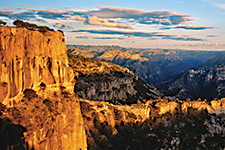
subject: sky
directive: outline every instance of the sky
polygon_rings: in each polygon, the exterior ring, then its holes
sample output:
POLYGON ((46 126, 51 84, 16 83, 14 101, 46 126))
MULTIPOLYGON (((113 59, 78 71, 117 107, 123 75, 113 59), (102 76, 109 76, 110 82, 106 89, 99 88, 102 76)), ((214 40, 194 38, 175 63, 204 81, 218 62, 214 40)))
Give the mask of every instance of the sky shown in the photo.
POLYGON ((225 0, 135 0, 113 0, 109 1, 105 0, 66 0, 62 1, 54 0, 40 0, 36 1, 24 0, 15 0, 5 1, 1 0, 0 13, 0 19, 7 22, 11 27, 14 20, 19 19, 25 21, 47 26, 56 30, 60 29, 65 32, 66 44, 71 45, 118 45, 123 47, 136 48, 144 48, 175 49, 198 50, 225 50, 225 0))

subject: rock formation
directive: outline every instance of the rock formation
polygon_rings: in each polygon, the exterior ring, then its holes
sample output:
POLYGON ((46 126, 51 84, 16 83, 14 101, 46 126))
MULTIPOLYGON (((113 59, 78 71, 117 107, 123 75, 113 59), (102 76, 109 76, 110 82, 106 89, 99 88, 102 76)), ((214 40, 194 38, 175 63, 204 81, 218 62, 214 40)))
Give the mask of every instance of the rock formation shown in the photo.
MULTIPOLYGON (((144 148, 135 147, 135 149, 151 149, 157 145, 153 144, 165 138, 165 141, 156 146, 167 149, 164 145, 175 147, 187 145, 191 146, 189 138, 192 143, 198 143, 196 136, 200 142, 202 138, 208 149, 212 143, 207 143, 204 139, 212 138, 221 148, 225 143, 217 140, 225 136, 225 130, 224 125, 225 121, 223 105, 224 105, 225 99, 222 99, 218 101, 213 101, 210 103, 203 101, 192 101, 188 102, 184 101, 169 101, 164 99, 160 99, 143 103, 129 105, 114 105, 107 102, 91 101, 80 99, 81 103, 81 110, 84 120, 87 137, 88 149, 92 150, 99 149, 116 149, 134 146, 133 142, 138 143, 141 145, 150 144, 144 148), (220 138, 213 135, 220 134, 220 138), (206 108, 208 112, 204 110, 206 108), (140 140, 141 136, 143 140, 140 140)), ((193 145, 197 147, 199 145, 193 145)))
POLYGON ((169 80, 158 85, 157 86, 160 90, 165 90, 164 94, 167 95, 170 93, 178 93, 175 91, 180 91, 180 90, 195 98, 195 99, 200 98, 204 98, 209 100, 213 100, 215 98, 223 98, 225 95, 224 85, 225 77, 225 66, 223 65, 219 65, 211 68, 203 67, 203 66, 190 69, 177 76, 176 76, 170 80, 169 80))
MULTIPOLYGON (((9 135, 14 136, 6 129, 2 128, 6 135, 5 139, 11 142, 12 147, 18 145, 25 145, 27 142, 27 146, 21 149, 27 150, 26 149, 42 150, 60 150, 64 149, 69 150, 85 150, 87 146, 86 140, 86 136, 83 123, 83 119, 81 113, 78 99, 73 95, 67 93, 46 99, 40 97, 35 95, 34 91, 30 90, 29 92, 27 89, 23 98, 20 102, 15 103, 13 107, 9 108, 0 107, 0 111, 5 115, 1 115, 0 118, 4 120, 10 120, 13 124, 22 126, 24 129, 21 138, 25 140, 19 142, 17 141, 10 141, 14 137, 6 136, 9 135)), ((2 142, 3 148, 11 145, 5 145, 2 142)))
POLYGON ((149 100, 150 99, 152 100, 157 98, 163 96, 161 92, 160 92, 154 87, 147 84, 143 82, 136 76, 136 77, 128 72, 111 72, 110 74, 106 74, 96 75, 96 74, 78 77, 77 82, 76 81, 74 92, 83 98, 96 101, 104 101, 113 102, 119 101, 125 104, 133 103, 137 103, 137 100, 143 101, 145 99, 149 100))
MULTIPOLYGON (((23 149, 52 150, 60 150, 64 149, 69 150, 76 149, 74 150, 86 149, 87 145, 85 132, 83 124, 83 119, 80 112, 79 100, 72 94, 74 88, 71 81, 73 80, 73 72, 68 63, 65 41, 63 36, 61 33, 50 31, 43 32, 26 30, 28 29, 9 27, 0 27, 0 102, 5 105, 1 109, 0 118, 3 119, 9 120, 14 124, 22 126, 25 130, 23 133, 25 142, 29 144, 27 149, 25 145, 23 149)), ((16 143, 10 145, 12 149, 16 143)), ((9 131, 3 131, 8 135, 9 131)), ((6 148, 10 146, 7 144, 6 148)))
POLYGON ((181 50, 159 49, 146 49, 130 48, 126 48, 118 46, 104 46, 68 45, 67 47, 69 53, 78 55, 82 55, 86 57, 109 61, 118 65, 125 67, 134 72, 135 75, 140 77, 143 81, 151 85, 154 85, 163 81, 167 80, 172 77, 192 67, 195 67, 201 64, 211 57, 225 52, 219 51, 201 51, 181 50))
POLYGON ((69 64, 73 69, 76 74, 76 82, 75 86, 74 91, 77 94, 82 98, 97 101, 104 101, 113 102, 119 101, 125 104, 132 103, 136 103, 138 99, 141 101, 145 99, 147 100, 151 99, 155 99, 164 95, 154 87, 147 84, 142 81, 138 76, 134 76, 133 72, 126 68, 104 61, 100 61, 96 59, 87 58, 78 55, 68 54, 69 64))
POLYGON ((0 101, 7 105, 12 104, 9 99, 13 99, 18 100, 14 97, 21 95, 21 92, 27 88, 31 88, 36 90, 40 90, 40 84, 43 82, 46 86, 46 91, 52 91, 47 89, 56 87, 60 85, 72 88, 72 85, 69 85, 73 75, 71 71, 68 66, 68 62, 66 52, 66 47, 63 35, 57 32, 50 32, 42 33, 38 31, 30 31, 26 29, 21 28, 9 27, 0 27, 0 96, 1 94, 0 101))

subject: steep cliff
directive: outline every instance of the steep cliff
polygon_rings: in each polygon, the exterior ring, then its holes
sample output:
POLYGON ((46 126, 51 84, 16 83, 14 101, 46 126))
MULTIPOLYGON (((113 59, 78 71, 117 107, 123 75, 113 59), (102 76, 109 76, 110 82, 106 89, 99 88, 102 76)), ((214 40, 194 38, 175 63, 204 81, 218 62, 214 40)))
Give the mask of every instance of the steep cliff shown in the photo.
POLYGON ((153 86, 151 86, 145 83, 139 78, 138 77, 133 75, 128 72, 110 72, 112 73, 99 75, 93 74, 86 76, 82 76, 78 77, 74 90, 76 94, 83 98, 96 101, 106 101, 115 103, 117 101, 122 102, 120 103, 126 104, 137 103, 138 100, 143 101, 144 99, 147 100, 153 100, 163 96, 164 95, 153 86))
POLYGON ((222 148, 225 146, 224 142, 225 130, 224 126, 225 124, 224 110, 225 98, 218 101, 213 101, 210 103, 203 101, 193 101, 189 102, 183 101, 169 101, 165 99, 160 99, 153 101, 148 101, 144 103, 134 104, 129 106, 125 105, 114 105, 107 102, 99 102, 80 99, 81 103, 81 110, 83 117, 87 136, 88 148, 89 150, 112 149, 110 150, 125 149, 145 150, 158 149, 199 149, 197 148, 208 149, 222 148), (204 110, 205 108, 208 112, 204 110))
POLYGON ((55 150, 62 150, 63 149, 68 150, 72 149, 83 150, 87 148, 86 137, 78 99, 73 94, 73 86, 72 81, 74 76, 71 68, 69 68, 64 38, 62 34, 54 31, 38 32, 40 31, 31 31, 23 28, 5 27, 0 27, 0 93, 1 111, 0 115, 1 121, 3 127, 1 131, 5 134, 6 141, 10 141, 9 144, 0 142, 3 149, 12 149, 20 146, 20 149, 55 150), (9 126, 6 120, 10 120, 12 129, 16 128, 12 125, 18 125, 22 127, 21 134, 23 135, 16 135, 16 137, 20 136, 23 140, 12 141, 14 134, 10 134, 9 128, 4 128, 9 126))
POLYGON ((78 55, 68 54, 69 64, 73 69, 76 74, 76 81, 74 91, 77 94, 81 97, 89 100, 100 101, 106 101, 116 103, 114 102, 118 101, 124 104, 137 103, 137 100, 147 100, 152 99, 150 100, 156 99, 164 95, 154 87, 147 84, 142 81, 138 76, 134 76, 133 72, 126 68, 104 61, 100 61, 96 59, 87 58, 78 55))
MULTIPOLYGON (((0 116, 1 119, 6 120, 10 120, 13 124, 23 126, 24 130, 21 137, 25 141, 14 141, 15 143, 12 142, 13 136, 10 130, 5 129, 5 137, 6 141, 10 141, 12 147, 18 145, 27 145, 20 149, 29 149, 33 148, 35 150, 63 150, 61 149, 70 150, 85 150, 87 146, 86 140, 86 136, 83 123, 83 119, 81 113, 78 99, 73 95, 67 93, 46 99, 37 96, 34 91, 26 91, 22 100, 10 108, 4 107, 1 108, 1 113, 4 114, 0 116)), ((10 146, 0 142, 3 148, 8 146, 10 146)), ((19 136, 18 134, 14 136, 19 136)))
POLYGON ((46 91, 52 91, 50 89, 56 86, 62 85, 68 87, 73 88, 69 81, 73 78, 73 74, 68 66, 66 51, 66 47, 62 33, 48 31, 44 33, 37 31, 30 31, 26 29, 21 28, 9 27, 0 27, 0 92, 0 101, 7 105, 12 105, 11 100, 13 99, 17 102, 17 96, 21 95, 22 91, 27 88, 31 88, 36 90, 40 90, 40 84, 43 82, 46 87, 46 91))

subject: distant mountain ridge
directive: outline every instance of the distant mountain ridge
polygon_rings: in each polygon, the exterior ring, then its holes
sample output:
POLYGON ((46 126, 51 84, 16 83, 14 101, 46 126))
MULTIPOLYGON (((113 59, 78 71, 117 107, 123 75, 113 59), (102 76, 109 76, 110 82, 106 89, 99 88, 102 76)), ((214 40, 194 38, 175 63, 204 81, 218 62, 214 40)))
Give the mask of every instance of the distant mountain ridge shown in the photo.
POLYGON ((151 85, 154 85, 163 81, 165 81, 174 76, 190 68, 195 67, 200 65, 210 58, 216 55, 225 53, 222 51, 196 51, 182 50, 160 49, 149 49, 125 48, 118 46, 95 46, 73 45, 67 45, 68 52, 77 55, 82 55, 86 57, 109 61, 118 65, 128 68, 133 71, 135 75, 139 76, 143 81, 151 85))
POLYGON ((159 89, 164 90, 165 90, 164 94, 172 93, 176 93, 177 89, 182 90, 186 93, 194 97, 195 98, 205 98, 209 100, 211 100, 215 98, 221 98, 225 96, 225 65, 224 67, 225 61, 225 54, 222 54, 215 56, 207 61, 201 65, 200 66, 189 69, 186 71, 163 83, 156 85, 159 89))

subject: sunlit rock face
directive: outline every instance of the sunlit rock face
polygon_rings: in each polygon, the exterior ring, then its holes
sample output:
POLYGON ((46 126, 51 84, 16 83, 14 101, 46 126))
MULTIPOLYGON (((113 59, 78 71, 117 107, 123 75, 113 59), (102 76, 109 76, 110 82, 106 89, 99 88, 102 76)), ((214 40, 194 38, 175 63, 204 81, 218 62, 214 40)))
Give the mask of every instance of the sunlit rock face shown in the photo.
POLYGON ((69 87, 73 88, 69 81, 73 78, 73 74, 68 66, 68 62, 66 52, 66 47, 63 35, 57 32, 48 31, 44 33, 37 31, 30 31, 26 29, 21 28, 7 27, 0 27, 0 96, 1 94, 0 101, 8 105, 10 101, 7 99, 12 99, 22 94, 20 93, 27 88, 31 88, 37 90, 41 90, 39 85, 43 82, 47 87, 46 91, 52 91, 47 89, 54 87, 61 84, 69 88, 69 87))
MULTIPOLYGON (((41 32, 39 31, 31 31, 23 28, 5 27, 0 27, 0 103, 2 107, 0 107, 0 118, 8 120, 12 123, 24 127, 23 135, 14 135, 17 136, 21 136, 23 139, 22 143, 28 144, 28 148, 24 147, 24 149, 45 150, 73 150, 85 150, 87 147, 86 136, 83 123, 83 119, 81 113, 78 99, 72 95, 73 89, 72 80, 74 76, 71 68, 69 67, 64 38, 61 33, 54 31, 41 32)), ((6 139, 11 142, 12 148, 15 147, 17 143, 13 143, 12 138, 8 133, 7 129, 4 129, 7 135, 6 139)), ((10 145, 6 143, 6 148, 10 145)))
POLYGON ((83 98, 95 101, 101 101, 114 102, 119 101, 123 103, 129 104, 130 103, 137 103, 137 99, 141 101, 145 99, 148 100, 152 99, 150 100, 156 99, 159 97, 163 96, 161 92, 157 90, 154 86, 151 86, 145 83, 139 78, 128 72, 121 72, 117 71, 119 72, 112 72, 108 74, 101 74, 99 75, 95 74, 91 75, 86 75, 78 77, 74 90, 76 94, 83 98))

